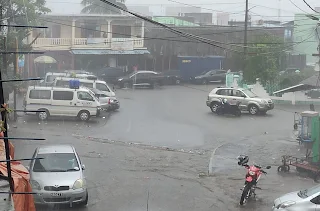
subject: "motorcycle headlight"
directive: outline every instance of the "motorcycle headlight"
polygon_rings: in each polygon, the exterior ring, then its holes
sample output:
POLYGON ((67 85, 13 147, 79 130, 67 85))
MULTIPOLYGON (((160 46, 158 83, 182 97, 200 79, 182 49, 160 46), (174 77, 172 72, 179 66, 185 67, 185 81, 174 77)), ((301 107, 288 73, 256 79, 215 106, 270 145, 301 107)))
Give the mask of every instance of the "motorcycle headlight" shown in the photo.
POLYGON ((83 188, 84 186, 84 181, 82 179, 78 179, 78 181, 77 179, 73 185, 73 188, 74 190, 83 188))
POLYGON ((41 188, 40 184, 36 181, 34 180, 30 180, 30 183, 33 190, 41 190, 41 188))
POLYGON ((286 202, 285 202, 277 206, 279 207, 276 208, 280 209, 278 208, 283 208, 283 209, 291 206, 297 203, 294 201, 288 201, 286 202))
POLYGON ((253 171, 249 171, 249 175, 254 176, 256 173, 253 171))

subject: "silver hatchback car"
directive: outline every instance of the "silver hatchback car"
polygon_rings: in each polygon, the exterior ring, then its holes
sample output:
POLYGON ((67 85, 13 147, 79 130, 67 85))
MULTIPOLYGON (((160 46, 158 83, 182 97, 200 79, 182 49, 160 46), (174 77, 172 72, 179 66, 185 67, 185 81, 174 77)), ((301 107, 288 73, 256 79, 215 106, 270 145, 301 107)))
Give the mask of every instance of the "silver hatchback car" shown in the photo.
POLYGON ((272 209, 274 211, 320 211, 320 185, 312 187, 311 188, 299 191, 289 193, 280 197, 275 200, 272 209))
POLYGON ((32 187, 32 191, 36 193, 34 197, 35 204, 43 205, 58 204, 70 204, 70 206, 76 204, 85 206, 88 202, 88 194, 84 172, 85 166, 81 162, 79 157, 74 147, 70 145, 50 145, 48 146, 42 146, 37 148, 34 153, 33 158, 42 158, 40 159, 36 159, 31 161, 28 167, 30 174, 30 182, 32 187))

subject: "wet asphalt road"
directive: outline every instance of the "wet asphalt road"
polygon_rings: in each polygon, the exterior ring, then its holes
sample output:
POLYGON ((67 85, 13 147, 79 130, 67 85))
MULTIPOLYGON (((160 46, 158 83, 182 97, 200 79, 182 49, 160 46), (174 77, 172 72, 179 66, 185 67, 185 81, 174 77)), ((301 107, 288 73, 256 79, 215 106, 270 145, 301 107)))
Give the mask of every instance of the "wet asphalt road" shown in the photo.
MULTIPOLYGON (((215 116, 205 104, 206 97, 213 87, 214 86, 169 86, 154 90, 117 90, 117 96, 121 104, 120 111, 104 113, 102 117, 94 118, 88 123, 78 122, 73 119, 59 118, 51 119, 46 122, 39 122, 36 118, 22 115, 19 119, 17 124, 12 124, 12 132, 15 136, 40 137, 46 138, 46 141, 15 141, 16 158, 30 157, 36 147, 43 144, 68 143, 75 146, 87 168, 86 172, 90 197, 89 204, 84 210, 104 211, 108 205, 108 210, 146 210, 148 205, 149 210, 243 210, 237 205, 240 192, 239 188, 243 182, 244 170, 237 166, 235 157, 240 154, 249 154, 252 160, 261 164, 273 166, 267 180, 262 180, 261 184, 268 188, 261 193, 262 199, 248 205, 246 210, 270 210, 274 197, 295 189, 313 185, 312 181, 292 174, 284 176, 276 174, 276 168, 282 153, 299 153, 297 145, 293 140, 293 112, 297 110, 303 110, 308 108, 298 108, 278 106, 264 116, 254 116, 244 113, 240 118, 228 116, 215 116), (213 175, 207 177, 209 165, 213 175)), ((45 208, 44 210, 61 209, 66 208, 45 208)))

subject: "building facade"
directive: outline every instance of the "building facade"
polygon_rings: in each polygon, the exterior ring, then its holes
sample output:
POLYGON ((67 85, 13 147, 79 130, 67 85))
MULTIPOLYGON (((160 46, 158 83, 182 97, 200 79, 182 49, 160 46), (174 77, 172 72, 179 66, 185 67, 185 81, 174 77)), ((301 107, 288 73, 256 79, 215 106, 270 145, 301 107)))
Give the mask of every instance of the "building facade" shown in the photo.
MULTIPOLYGON (((77 15, 46 15, 41 17, 48 29, 38 30, 40 29, 34 29, 27 39, 30 44, 35 39, 31 47, 35 51, 44 51, 46 55, 52 57, 57 62, 50 68, 59 70, 74 69, 85 69, 89 70, 96 69, 107 66, 111 67, 122 66, 132 66, 137 65, 137 61, 143 64, 144 56, 149 53, 144 45, 144 21, 138 19, 134 17, 122 15, 104 15, 81 14, 77 15)), ((29 55, 28 61, 30 71, 34 71, 34 75, 43 75, 44 71, 38 69, 42 66, 33 62, 37 55, 29 55)))
MULTIPOLYGON (((294 43, 293 49, 294 53, 299 54, 306 54, 306 58, 307 64, 315 64, 318 62, 319 58, 311 55, 317 53, 318 42, 320 41, 317 37, 316 29, 317 25, 317 21, 313 20, 309 18, 304 14, 295 14, 293 35, 294 43)), ((320 18, 320 15, 313 15, 315 16, 319 18, 320 18)), ((319 34, 320 32, 318 28, 319 34)))

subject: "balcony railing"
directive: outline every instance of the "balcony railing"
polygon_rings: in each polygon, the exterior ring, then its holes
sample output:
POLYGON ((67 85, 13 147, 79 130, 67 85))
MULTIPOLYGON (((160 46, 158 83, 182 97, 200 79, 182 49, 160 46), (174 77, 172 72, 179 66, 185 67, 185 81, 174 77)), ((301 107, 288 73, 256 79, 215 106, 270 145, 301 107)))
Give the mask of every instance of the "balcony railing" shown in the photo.
POLYGON ((128 48, 132 47, 133 48, 142 48, 144 47, 144 43, 142 38, 110 38, 112 39, 104 38, 73 38, 75 39, 69 38, 40 38, 36 39, 32 46, 36 48, 53 48, 51 47, 58 48, 72 48, 82 48, 80 47, 87 48, 119 48, 123 47, 128 48))

